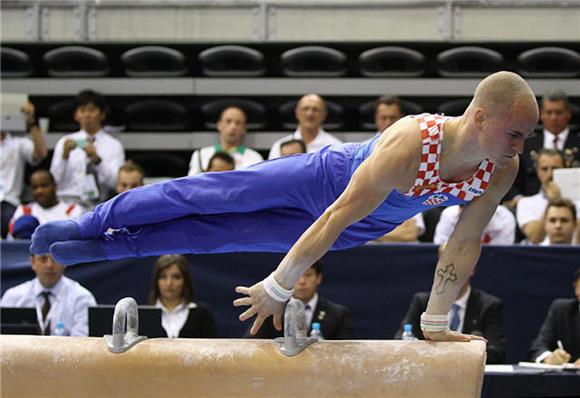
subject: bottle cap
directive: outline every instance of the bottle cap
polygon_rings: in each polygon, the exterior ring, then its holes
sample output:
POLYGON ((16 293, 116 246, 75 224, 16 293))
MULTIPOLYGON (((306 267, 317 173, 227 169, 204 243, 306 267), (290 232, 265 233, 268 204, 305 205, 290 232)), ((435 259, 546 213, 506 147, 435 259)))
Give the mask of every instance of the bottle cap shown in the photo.
POLYGON ((314 323, 312 323, 312 329, 317 329, 319 330, 321 326, 320 323, 316 322, 314 323))
POLYGON ((412 324, 405 324, 404 327, 404 331, 407 332, 412 332, 412 324))

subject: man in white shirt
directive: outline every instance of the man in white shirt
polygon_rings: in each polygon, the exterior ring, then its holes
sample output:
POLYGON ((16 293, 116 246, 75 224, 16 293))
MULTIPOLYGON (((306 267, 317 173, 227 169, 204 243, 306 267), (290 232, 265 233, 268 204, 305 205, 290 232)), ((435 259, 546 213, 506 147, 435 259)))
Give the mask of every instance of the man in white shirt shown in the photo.
POLYGON ((577 229, 578 223, 576 219, 577 215, 577 209, 573 202, 569 200, 560 198, 549 202, 546 208, 544 219, 544 229, 547 236, 541 244, 542 246, 556 245, 568 245, 573 244, 575 231, 578 239, 578 233, 577 229))
MULTIPOLYGON (((561 193, 559 188, 552 180, 554 169, 563 168, 565 165, 564 159, 561 152, 551 149, 543 149, 538 154, 536 162, 536 171, 541 184, 540 192, 534 195, 521 198, 518 202, 516 213, 517 222, 520 229, 530 243, 536 244, 542 242, 545 236, 543 217, 546 207, 549 201, 561 199, 561 193)), ((580 207, 580 202, 575 204, 580 207)))
POLYGON ((56 195, 56 184, 54 179, 48 170, 41 169, 33 173, 30 178, 30 182, 32 193, 35 201, 18 207, 10 223, 10 234, 12 235, 15 222, 22 216, 34 216, 38 221, 40 225, 50 221, 63 220, 80 217, 83 210, 77 203, 67 203, 59 199, 56 195))
POLYGON ((306 144, 307 152, 316 152, 328 145, 337 144, 342 142, 323 130, 322 126, 326 118, 327 114, 326 104, 323 98, 316 94, 306 94, 298 102, 295 109, 295 116, 298 123, 298 128, 294 133, 276 141, 272 146, 269 155, 269 159, 277 158, 281 156, 280 149, 281 144, 287 141, 294 139, 303 140, 306 144))
POLYGON ((105 118, 106 104, 101 94, 88 90, 79 93, 76 99, 75 120, 80 126, 80 131, 66 135, 59 140, 55 147, 50 170, 58 185, 57 195, 62 199, 78 203, 89 209, 93 208, 99 201, 107 197, 109 191, 116 189, 117 174, 120 167, 125 161, 124 149, 120 141, 103 131, 102 124, 105 118))
POLYGON ((22 105, 22 111, 26 116, 30 138, 18 136, 14 136, 7 132, 3 131, 0 132, 0 147, 1 151, 0 162, 0 179, 1 223, 0 228, 2 240, 7 237, 9 222, 20 203, 20 196, 22 191, 24 179, 25 164, 37 165, 40 161, 46 157, 48 153, 43 135, 36 122, 35 115, 35 109, 32 103, 28 102, 22 105))
POLYGON ((0 302, 1 307, 31 307, 36 309, 39 324, 42 334, 49 335, 54 334, 57 324, 62 323, 64 330, 64 335, 77 336, 88 336, 88 307, 97 305, 94 296, 77 282, 63 276, 64 267, 56 262, 49 254, 31 256, 31 265, 36 275, 35 279, 23 283, 7 290, 0 302))
POLYGON ((242 142, 246 132, 246 114, 242 109, 234 106, 231 106, 224 109, 221 114, 217 124, 217 128, 219 133, 219 142, 212 146, 202 148, 193 152, 190 162, 188 175, 190 176, 204 172, 208 169, 209 161, 216 152, 227 152, 235 159, 235 169, 244 168, 259 162, 263 161, 263 157, 256 151, 250 148, 245 147, 242 142))

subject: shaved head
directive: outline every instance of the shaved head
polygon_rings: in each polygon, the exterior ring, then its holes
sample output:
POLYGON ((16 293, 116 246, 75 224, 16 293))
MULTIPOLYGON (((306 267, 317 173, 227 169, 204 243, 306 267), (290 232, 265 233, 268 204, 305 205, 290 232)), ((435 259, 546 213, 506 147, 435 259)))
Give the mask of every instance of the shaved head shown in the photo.
POLYGON ((472 101, 467 110, 475 110, 475 108, 484 108, 489 115, 489 113, 502 115, 511 111, 514 106, 523 107, 536 120, 538 120, 539 114, 537 102, 533 92, 525 80, 515 73, 502 71, 493 74, 483 79, 477 87, 472 101))

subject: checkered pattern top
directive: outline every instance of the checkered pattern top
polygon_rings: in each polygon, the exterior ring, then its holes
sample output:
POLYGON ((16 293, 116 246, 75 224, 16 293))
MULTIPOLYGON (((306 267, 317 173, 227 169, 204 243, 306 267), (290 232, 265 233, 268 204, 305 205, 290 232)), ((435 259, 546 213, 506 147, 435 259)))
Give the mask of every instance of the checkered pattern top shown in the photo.
POLYGON ((421 162, 415 182, 413 186, 404 196, 415 197, 430 194, 446 193, 465 201, 470 201, 484 193, 487 188, 494 169, 494 164, 488 160, 482 161, 477 171, 469 178, 463 182, 453 183, 444 182, 439 177, 441 146, 444 134, 443 127, 445 122, 452 118, 439 115, 434 115, 425 113, 420 115, 410 116, 419 122, 422 138, 422 151, 421 162))

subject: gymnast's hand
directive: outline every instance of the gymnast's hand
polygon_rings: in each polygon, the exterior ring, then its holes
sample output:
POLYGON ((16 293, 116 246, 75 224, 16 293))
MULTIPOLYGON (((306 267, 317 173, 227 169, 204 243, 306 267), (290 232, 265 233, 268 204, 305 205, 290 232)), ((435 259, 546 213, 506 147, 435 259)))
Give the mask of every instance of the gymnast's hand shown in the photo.
POLYGON ((251 288, 239 286, 234 290, 238 293, 245 294, 247 297, 236 299, 233 303, 235 307, 244 306, 251 306, 239 316, 240 321, 244 321, 256 315, 256 319, 250 331, 250 335, 255 335, 258 331, 265 320, 271 315, 273 315, 274 325, 277 330, 282 330, 281 318, 285 303, 281 302, 275 300, 267 294, 263 286, 263 282, 260 282, 250 287, 251 288))
POLYGON ((426 340, 435 341, 447 341, 468 342, 472 340, 481 340, 487 342, 487 340, 482 336, 471 334, 463 334, 459 332, 447 329, 442 331, 435 332, 431 331, 423 331, 423 334, 426 340))

